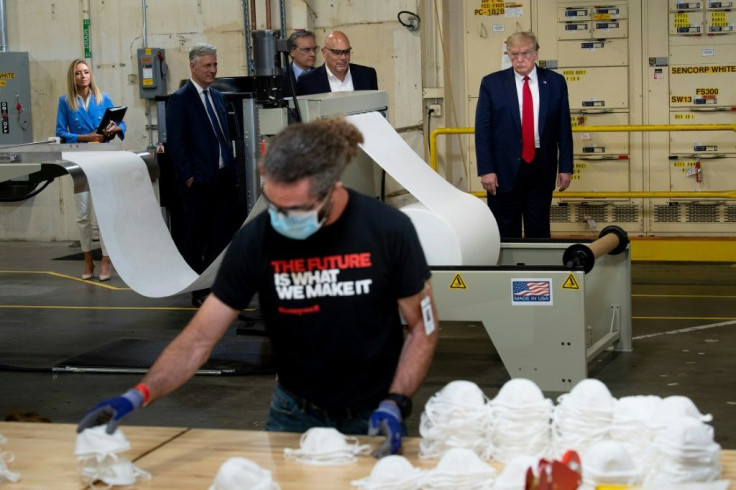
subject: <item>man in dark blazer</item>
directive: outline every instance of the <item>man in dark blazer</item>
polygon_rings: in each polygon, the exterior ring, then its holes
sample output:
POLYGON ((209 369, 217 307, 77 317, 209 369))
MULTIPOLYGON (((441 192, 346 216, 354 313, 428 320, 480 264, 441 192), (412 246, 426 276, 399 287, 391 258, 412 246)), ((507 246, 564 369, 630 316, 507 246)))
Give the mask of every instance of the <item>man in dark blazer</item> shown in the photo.
MULTIPOLYGON (((236 178, 231 148, 224 97, 210 86, 215 80, 217 72, 217 51, 214 46, 204 43, 193 46, 189 52, 191 79, 168 99, 166 112, 167 140, 166 149, 172 161, 180 192, 183 198, 186 228, 183 256, 195 272, 202 273, 228 244, 238 225, 236 178)), ((209 291, 201 290, 193 293, 192 301, 195 306, 201 305, 209 291)))
POLYGON ((324 46, 321 51, 325 61, 323 65, 307 73, 303 73, 297 81, 296 91, 297 95, 305 95, 341 91, 364 90, 378 90, 377 75, 374 68, 350 63, 351 47, 347 37, 342 31, 333 31, 325 38, 324 46))
POLYGON ((314 68, 316 61, 316 53, 319 47, 316 43, 316 38, 313 32, 306 30, 295 30, 287 40, 287 47, 291 61, 289 63, 290 72, 293 76, 294 86, 301 75, 310 71, 314 68))
POLYGON ((507 39, 507 48, 512 67, 486 76, 482 79, 476 111, 475 138, 478 174, 487 193, 487 202, 498 224, 501 237, 515 239, 522 237, 522 221, 525 238, 550 238, 550 208, 555 184, 561 192, 569 186, 573 169, 572 133, 567 86, 564 77, 554 72, 536 66, 539 46, 533 32, 516 32, 507 39), (531 105, 528 109, 534 127, 528 126, 529 143, 524 151, 522 132, 522 118, 525 83, 533 101, 533 120, 531 105))

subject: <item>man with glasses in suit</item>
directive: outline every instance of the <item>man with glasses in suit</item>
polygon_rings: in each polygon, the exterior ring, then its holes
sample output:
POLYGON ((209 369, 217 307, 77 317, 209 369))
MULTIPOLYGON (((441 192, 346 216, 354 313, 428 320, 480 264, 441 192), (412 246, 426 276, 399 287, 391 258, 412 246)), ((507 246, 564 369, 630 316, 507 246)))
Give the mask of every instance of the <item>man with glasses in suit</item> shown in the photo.
POLYGON ((290 68, 290 72, 292 73, 294 82, 303 74, 310 71, 314 68, 316 61, 316 54, 320 47, 316 43, 316 38, 313 32, 306 30, 295 30, 287 40, 287 48, 291 59, 290 68))
POLYGON ((299 77, 297 81, 296 91, 297 95, 304 95, 342 91, 365 90, 378 90, 377 75, 374 68, 350 63, 352 49, 348 38, 342 31, 333 31, 325 38, 324 45, 321 51, 325 61, 323 65, 299 77))

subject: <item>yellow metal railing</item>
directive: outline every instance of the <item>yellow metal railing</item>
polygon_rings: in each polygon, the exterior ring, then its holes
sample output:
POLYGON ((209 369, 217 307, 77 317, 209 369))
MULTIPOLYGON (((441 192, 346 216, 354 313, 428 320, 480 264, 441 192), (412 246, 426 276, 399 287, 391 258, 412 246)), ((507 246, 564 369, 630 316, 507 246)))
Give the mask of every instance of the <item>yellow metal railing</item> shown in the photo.
MULTIPOLYGON (((555 192, 553 197, 602 199, 605 198, 695 198, 700 199, 713 198, 736 199, 736 189, 726 191, 655 191, 575 192, 566 191, 563 193, 555 192)), ((576 126, 572 128, 572 132, 625 132, 680 131, 736 131, 736 124, 689 124, 675 125, 664 124, 660 125, 611 125, 589 126, 576 126)), ((440 128, 433 130, 430 134, 430 167, 437 172, 437 136, 444 134, 474 134, 475 130, 472 126, 462 128, 440 128)), ((472 192, 472 194, 481 197, 486 197, 486 192, 472 192)))

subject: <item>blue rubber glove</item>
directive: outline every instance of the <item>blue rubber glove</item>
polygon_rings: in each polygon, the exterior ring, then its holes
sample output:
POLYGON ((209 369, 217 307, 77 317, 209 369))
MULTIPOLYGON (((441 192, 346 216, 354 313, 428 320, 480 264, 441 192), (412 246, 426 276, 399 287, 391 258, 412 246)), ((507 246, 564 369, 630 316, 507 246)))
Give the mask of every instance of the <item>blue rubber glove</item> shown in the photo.
POLYGON ((114 433, 121 419, 128 414, 133 411, 140 408, 144 402, 144 395, 139 391, 133 388, 122 395, 102 401, 86 413, 77 426, 77 433, 82 432, 84 429, 100 425, 107 425, 106 432, 110 434, 114 433))
POLYGON ((402 419, 400 410, 394 402, 385 400, 380 403, 378 408, 371 415, 369 422, 369 427, 368 436, 375 436, 380 434, 386 436, 386 440, 383 445, 376 450, 373 454, 377 459, 388 455, 397 453, 401 447, 402 435, 402 430, 401 425, 402 419))

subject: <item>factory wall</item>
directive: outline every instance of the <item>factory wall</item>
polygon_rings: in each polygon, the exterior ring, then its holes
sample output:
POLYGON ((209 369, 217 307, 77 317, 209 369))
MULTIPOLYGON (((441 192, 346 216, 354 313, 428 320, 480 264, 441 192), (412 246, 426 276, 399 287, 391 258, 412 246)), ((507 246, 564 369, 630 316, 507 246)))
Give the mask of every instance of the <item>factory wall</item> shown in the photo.
MULTIPOLYGON (((136 52, 144 46, 143 7, 141 1, 67 0, 9 0, 6 5, 8 51, 27 52, 29 56, 33 121, 32 134, 34 142, 54 136, 58 98, 65 90, 66 71, 72 59, 85 57, 85 18, 89 23, 88 36, 89 60, 98 85, 111 96, 116 104, 129 106, 125 118, 129 128, 121 148, 132 151, 141 151, 157 146, 155 103, 139 96, 136 52)), ((427 150, 423 133, 423 30, 411 31, 398 22, 397 14, 404 9, 422 15, 418 10, 423 7, 432 15, 442 8, 431 3, 414 0, 387 0, 379 2, 312 0, 285 0, 287 36, 295 28, 307 28, 316 32, 319 45, 330 30, 339 29, 348 35, 354 50, 351 62, 373 66, 377 69, 379 87, 389 93, 388 119, 409 144, 422 154, 427 150)), ((192 44, 205 41, 218 46, 219 77, 247 75, 244 29, 244 8, 252 2, 239 0, 147 0, 147 46, 164 49, 169 72, 167 87, 169 94, 178 88, 180 80, 189 78, 187 52, 192 44)), ((77 236, 74 220, 74 202, 70 177, 61 177, 37 196, 20 203, 0 203, 0 240, 75 240, 77 236)), ((280 30, 279 1, 257 0, 254 15, 248 14, 256 29, 267 29, 266 5, 271 4, 271 29, 280 30)), ((387 194, 400 198, 403 192, 394 182, 388 182, 387 194)), ((324 63, 319 53, 317 64, 324 63)))
MULTIPOLYGON (((575 126, 606 124, 735 123, 736 94, 730 81, 736 68, 736 17, 732 1, 696 0, 612 0, 604 4, 593 0, 459 0, 384 0, 377 2, 318 0, 285 0, 287 34, 295 27, 316 31, 319 45, 331 28, 345 31, 352 41, 353 62, 373 66, 378 70, 379 87, 389 93, 389 121, 418 153, 428 159, 428 132, 439 127, 472 127, 480 77, 505 66, 503 40, 514 31, 532 28, 540 37, 540 62, 567 77, 575 126), (399 11, 412 11, 421 17, 420 28, 412 31, 398 22, 399 11)), ((139 97, 136 51, 144 45, 142 2, 89 0, 6 1, 8 50, 29 52, 34 141, 53 136, 57 99, 63 91, 68 62, 84 54, 84 19, 89 19, 90 60, 99 85, 119 104, 128 105, 128 134, 121 147, 137 151, 156 146, 156 114, 152 103, 139 97)), ((570 191, 721 191, 735 189, 736 137, 732 132, 575 133, 575 173, 570 191)), ((736 201, 729 199, 631 198, 624 195, 614 198, 587 199, 562 197, 555 200, 551 216, 554 234, 595 234, 607 224, 617 224, 633 235, 736 235, 736 201)), ((244 8, 250 0, 147 0, 147 46, 165 49, 169 70, 168 93, 188 76, 187 50, 191 44, 205 40, 219 47, 220 76, 246 75, 244 8)), ((35 198, 16 204, 0 204, 0 239, 75 240, 72 188, 68 178, 60 178, 35 198)), ((459 189, 479 191, 472 135, 452 135, 438 138, 438 172, 459 189)), ((389 179, 386 195, 394 205, 412 201, 401 187, 389 179)), ((257 30, 267 28, 266 1, 258 0, 253 21, 257 30)), ((272 0, 271 28, 280 29, 279 1, 272 0)))

